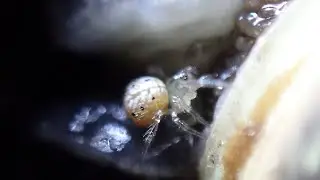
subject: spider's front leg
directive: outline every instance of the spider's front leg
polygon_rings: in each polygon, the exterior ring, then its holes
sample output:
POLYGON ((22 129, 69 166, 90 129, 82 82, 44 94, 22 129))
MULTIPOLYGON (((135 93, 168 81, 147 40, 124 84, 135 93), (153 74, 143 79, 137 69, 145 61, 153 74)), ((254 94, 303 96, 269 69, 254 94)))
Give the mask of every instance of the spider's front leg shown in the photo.
POLYGON ((143 153, 143 159, 147 153, 150 146, 153 140, 156 135, 160 121, 164 114, 160 109, 154 116, 152 119, 155 121, 150 125, 149 125, 148 129, 143 136, 143 140, 145 144, 145 149, 143 153))
POLYGON ((218 79, 214 77, 211 75, 204 75, 202 76, 197 80, 199 84, 200 87, 207 88, 211 88, 219 90, 222 90, 229 87, 230 85, 230 84, 220 79, 218 79))
POLYGON ((186 104, 184 100, 175 96, 172 96, 172 108, 174 112, 184 112, 188 113, 192 116, 195 121, 203 125, 207 126, 211 125, 209 123, 190 106, 186 104))
POLYGON ((201 132, 199 132, 180 119, 175 111, 171 110, 170 115, 171 113, 172 120, 174 123, 175 124, 181 129, 186 132, 199 137, 202 138, 204 138, 201 132))

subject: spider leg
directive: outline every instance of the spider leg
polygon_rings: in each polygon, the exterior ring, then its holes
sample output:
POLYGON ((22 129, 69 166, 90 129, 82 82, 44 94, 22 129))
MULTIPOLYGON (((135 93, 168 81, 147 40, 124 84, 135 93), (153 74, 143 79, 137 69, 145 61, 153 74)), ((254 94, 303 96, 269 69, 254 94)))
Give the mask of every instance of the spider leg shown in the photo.
MULTIPOLYGON (((174 96, 173 95, 172 100, 176 106, 177 105, 180 109, 181 108, 186 112, 190 114, 191 114, 191 115, 194 119, 195 120, 201 124, 207 126, 211 125, 202 117, 191 107, 189 106, 180 98, 174 96)), ((174 106, 173 108, 175 108, 174 106)))
POLYGON ((181 141, 181 137, 176 137, 174 138, 169 142, 160 146, 154 149, 157 149, 153 151, 148 155, 148 159, 149 158, 157 156, 167 149, 175 144, 179 143, 181 141))
POLYGON ((149 126, 147 131, 145 132, 143 136, 143 140, 145 145, 145 149, 142 155, 143 155, 143 159, 144 159, 146 154, 147 154, 149 148, 156 135, 158 128, 158 126, 160 122, 161 116, 162 118, 162 113, 160 112, 158 113, 157 113, 153 119, 154 119, 154 122, 149 126))
POLYGON ((185 136, 184 137, 188 142, 190 146, 193 146, 194 144, 194 137, 190 134, 188 134, 185 136))
POLYGON ((198 80, 198 84, 199 82, 200 87, 207 88, 211 88, 215 89, 222 90, 228 87, 229 85, 230 87, 230 84, 220 79, 217 79, 215 78, 211 75, 205 75, 201 76, 198 80))
POLYGON ((173 122, 181 129, 186 132, 201 138, 204 138, 202 134, 193 128, 188 125, 188 124, 184 122, 178 117, 176 112, 172 111, 171 113, 172 119, 173 122))

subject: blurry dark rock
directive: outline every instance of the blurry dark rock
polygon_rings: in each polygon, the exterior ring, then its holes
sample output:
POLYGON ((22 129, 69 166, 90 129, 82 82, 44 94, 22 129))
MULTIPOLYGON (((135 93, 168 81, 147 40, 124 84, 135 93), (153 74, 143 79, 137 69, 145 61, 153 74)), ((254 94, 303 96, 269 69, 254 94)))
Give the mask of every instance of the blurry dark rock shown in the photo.
POLYGON ((178 1, 166 1, 168 0, 154 1, 144 0, 140 1, 128 0, 124 1, 98 0, 93 1, 83 0, 78 1, 54 1, 49 7, 51 13, 52 35, 58 45, 74 52, 87 52, 101 54, 112 52, 127 58, 126 62, 124 57, 122 62, 130 64, 157 64, 163 67, 166 72, 170 74, 182 67, 190 64, 197 65, 203 68, 207 67, 208 61, 210 61, 232 41, 227 38, 232 31, 237 13, 241 10, 243 4, 242 0, 228 0, 224 1, 214 0, 194 1, 190 0, 178 1), (198 54, 194 57, 186 56, 187 50, 194 44, 204 44, 198 54))

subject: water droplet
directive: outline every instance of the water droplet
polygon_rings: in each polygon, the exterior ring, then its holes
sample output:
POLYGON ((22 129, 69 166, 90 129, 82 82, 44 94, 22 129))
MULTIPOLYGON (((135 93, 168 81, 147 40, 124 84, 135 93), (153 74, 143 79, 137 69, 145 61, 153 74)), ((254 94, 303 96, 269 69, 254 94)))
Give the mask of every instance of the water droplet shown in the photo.
POLYGON ((107 108, 106 110, 105 106, 101 105, 99 107, 98 105, 97 111, 98 113, 103 114, 107 112, 107 108))
POLYGON ((72 132, 82 132, 84 129, 84 124, 83 122, 78 120, 76 120, 72 121, 69 125, 69 130, 72 132))
POLYGON ((256 38, 263 32, 263 30, 271 25, 272 21, 271 19, 266 19, 259 17, 257 13, 253 12, 250 13, 242 14, 239 18, 237 23, 240 30, 241 31, 245 34, 251 37, 256 38))
POLYGON ((90 113, 86 121, 86 123, 91 123, 97 121, 101 116, 105 114, 107 110, 106 109, 103 105, 99 105, 101 106, 98 106, 96 110, 94 112, 90 113))
POLYGON ((121 126, 118 124, 107 124, 97 132, 97 133, 92 139, 90 145, 98 150, 103 152, 110 153, 117 151, 122 151, 125 146, 131 139, 131 137, 125 127, 121 126))

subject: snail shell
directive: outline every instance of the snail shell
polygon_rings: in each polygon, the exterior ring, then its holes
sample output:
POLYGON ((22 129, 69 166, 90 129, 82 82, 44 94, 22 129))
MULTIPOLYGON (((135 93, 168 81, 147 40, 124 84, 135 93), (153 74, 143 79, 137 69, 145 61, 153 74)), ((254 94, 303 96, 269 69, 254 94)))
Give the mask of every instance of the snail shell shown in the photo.
POLYGON ((306 180, 319 179, 320 175, 320 149, 319 140, 320 134, 317 128, 312 129, 320 123, 319 105, 320 77, 320 53, 317 45, 320 40, 320 23, 317 19, 317 9, 320 5, 320 0, 295 0, 290 3, 287 9, 263 35, 259 38, 239 71, 231 87, 224 98, 219 103, 220 108, 216 112, 211 131, 206 143, 205 148, 200 164, 200 180, 292 180, 302 179, 306 180), (306 157, 310 154, 314 157, 310 160, 306 157))
POLYGON ((142 127, 147 127, 155 121, 156 114, 160 111, 165 112, 168 110, 169 100, 168 92, 164 83, 160 79, 153 77, 148 76, 144 76, 131 81, 128 85, 125 92, 123 103, 126 111, 128 115, 134 122, 137 126, 142 127))

